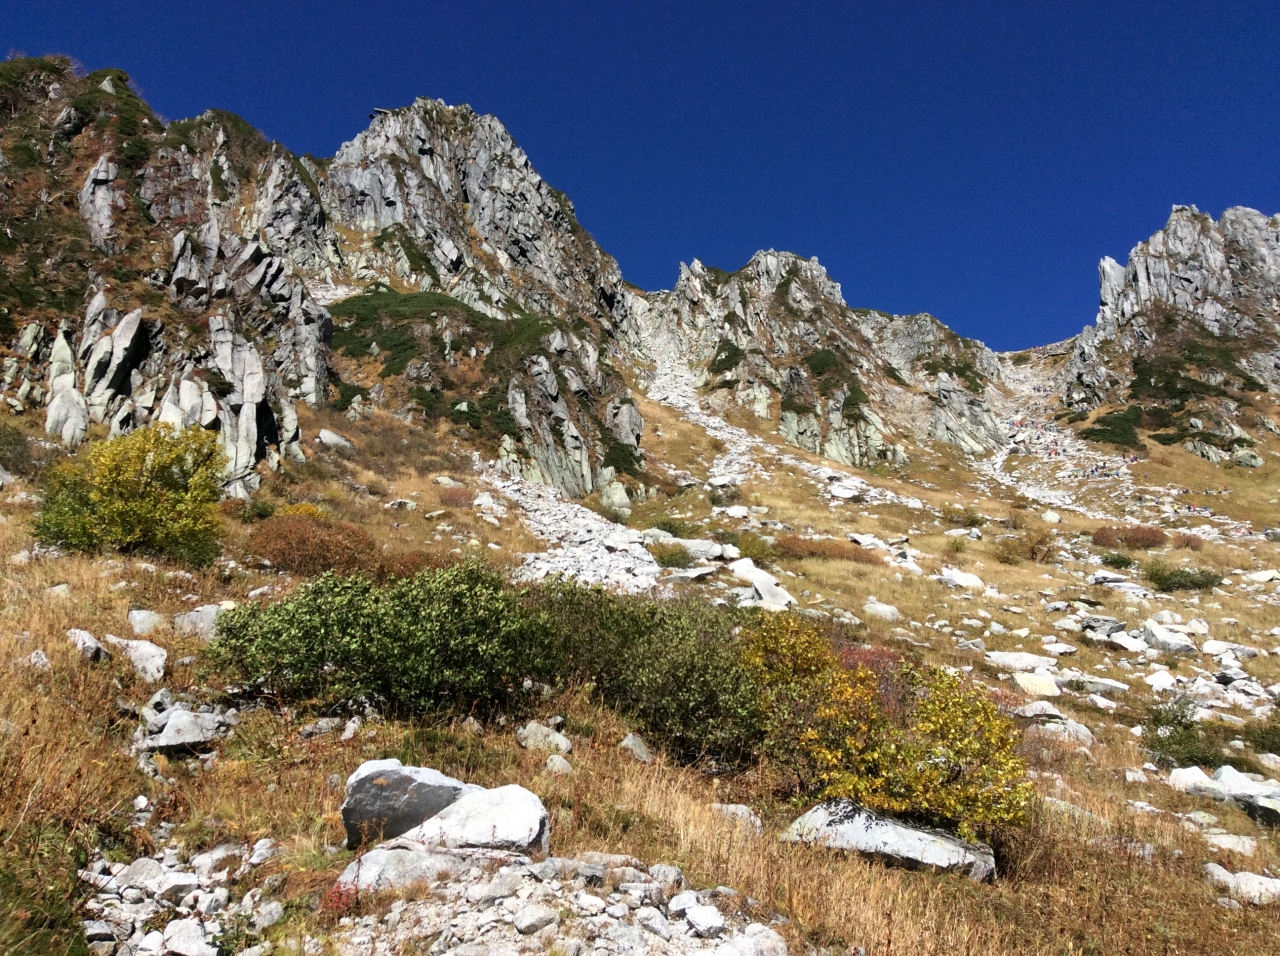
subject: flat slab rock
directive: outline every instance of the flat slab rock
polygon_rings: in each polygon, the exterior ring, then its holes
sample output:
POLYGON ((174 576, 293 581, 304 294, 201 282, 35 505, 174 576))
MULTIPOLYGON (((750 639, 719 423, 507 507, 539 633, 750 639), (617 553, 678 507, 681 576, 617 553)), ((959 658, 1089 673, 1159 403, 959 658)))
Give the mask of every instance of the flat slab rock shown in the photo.
POLYGON ((781 836, 784 841, 815 843, 834 849, 851 850, 892 865, 963 873, 971 879, 985 881, 994 877, 995 865, 992 849, 982 844, 969 844, 943 832, 913 827, 878 815, 849 800, 835 800, 818 805, 797 819, 781 836))
POLYGON ((346 783, 346 794, 341 810, 348 848, 399 836, 430 819, 468 793, 480 792, 483 788, 456 780, 430 768, 404 766, 396 759, 366 761, 352 773, 346 783))

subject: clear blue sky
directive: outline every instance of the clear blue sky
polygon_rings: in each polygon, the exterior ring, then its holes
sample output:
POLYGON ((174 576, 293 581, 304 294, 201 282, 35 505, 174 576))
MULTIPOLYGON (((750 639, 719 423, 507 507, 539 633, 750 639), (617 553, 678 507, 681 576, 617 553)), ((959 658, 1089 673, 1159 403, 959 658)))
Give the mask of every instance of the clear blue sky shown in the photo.
POLYGON ((821 258, 851 304, 899 312, 930 311, 959 331, 1004 349, 1045 343, 1076 333, 1097 311, 1096 261, 1105 254, 1124 261, 1130 248, 1164 224, 1172 203, 1193 203, 1217 216, 1230 204, 1280 212, 1280 4, 1273 2, 970 3, 966 2, 827 3, 567 2, 268 2, 9 2, 0 5, 0 49, 69 53, 90 69, 113 66, 128 70, 158 112, 175 119, 215 107, 232 110, 296 151, 328 155, 365 125, 371 108, 401 106, 421 94, 470 104, 503 120, 545 178, 573 198, 583 223, 620 263, 626 278, 647 289, 670 287, 682 259, 735 269, 760 247, 787 249, 821 258))

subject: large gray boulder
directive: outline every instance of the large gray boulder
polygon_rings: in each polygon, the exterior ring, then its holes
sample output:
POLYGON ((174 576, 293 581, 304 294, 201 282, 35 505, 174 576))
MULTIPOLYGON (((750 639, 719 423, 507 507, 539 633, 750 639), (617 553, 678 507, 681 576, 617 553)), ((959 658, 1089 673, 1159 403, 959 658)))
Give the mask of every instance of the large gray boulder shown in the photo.
POLYGON ((425 844, 455 848, 477 848, 523 852, 536 851, 547 852, 549 844, 548 816, 542 802, 535 794, 516 784, 489 790, 482 790, 465 795, 424 823, 404 833, 404 838, 425 844))
POLYGON ((107 634, 104 640, 120 649, 129 660, 138 675, 147 683, 154 683, 163 679, 167 658, 167 651, 150 641, 121 639, 107 634))
POLYGON ((1192 640, 1183 634, 1173 631, 1149 618, 1142 626, 1142 635, 1148 646, 1170 654, 1182 654, 1193 655, 1197 653, 1198 649, 1192 640))
POLYGON ((1280 901, 1280 879, 1264 877, 1250 872, 1231 873, 1219 864, 1209 863, 1204 865, 1203 869, 1209 882, 1225 890, 1232 899, 1260 906, 1280 901))
POLYGON ((1266 826, 1280 828, 1280 797, 1257 794, 1234 797, 1235 802, 1258 824, 1266 826))
POLYGON ((481 791, 480 787, 463 783, 430 768, 403 766, 396 758, 364 762, 346 781, 346 794, 341 810, 349 848, 399 836, 434 816, 466 794, 481 791))
POLYGON ((538 749, 550 751, 554 753, 563 754, 572 752, 572 743, 566 736, 536 721, 531 721, 516 731, 516 738, 521 747, 528 749, 538 749))
POLYGON ((216 616, 226 608, 221 604, 209 604, 194 608, 193 610, 175 615, 173 619, 175 633, 184 636, 192 636, 204 641, 212 640, 216 632, 216 616))
POLYGON ((169 753, 178 753, 201 749, 225 733, 227 729, 227 720, 217 713, 198 713, 175 709, 160 716, 164 718, 163 729, 158 733, 143 739, 142 750, 169 753))
POLYGON ((990 880, 996 872, 992 848, 982 844, 970 844, 944 832, 913 827, 878 815, 849 800, 835 800, 818 805, 797 819, 781 836, 784 841, 814 843, 833 849, 851 850, 886 863, 910 868, 960 872, 977 881, 990 880))
POLYGON ((97 662, 108 660, 113 656, 91 633, 85 630, 73 628, 67 631, 67 638, 86 660, 97 662))

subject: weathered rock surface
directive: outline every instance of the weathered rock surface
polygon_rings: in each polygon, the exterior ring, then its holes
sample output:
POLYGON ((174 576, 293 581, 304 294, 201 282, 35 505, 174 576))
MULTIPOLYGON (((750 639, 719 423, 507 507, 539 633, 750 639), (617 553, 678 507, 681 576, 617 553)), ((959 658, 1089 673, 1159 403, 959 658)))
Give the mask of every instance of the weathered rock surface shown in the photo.
POLYGON ((815 843, 834 849, 848 849, 894 865, 962 872, 973 880, 986 881, 995 875, 994 857, 990 848, 980 844, 968 844, 948 834, 916 828, 877 815, 851 801, 837 800, 818 805, 797 819, 781 837, 786 841, 815 843))
POLYGON ((516 784, 489 790, 481 790, 468 793, 420 825, 405 832, 403 838, 428 846, 440 846, 454 848, 479 848, 520 852, 538 851, 546 852, 548 845, 548 820, 546 810, 536 795, 516 784))
MULTIPOLYGON (((1220 357, 1202 365, 1196 374, 1213 386, 1248 387, 1247 376, 1273 390, 1280 390, 1280 331, 1275 293, 1280 283, 1280 227, 1275 219, 1241 206, 1227 209, 1217 221, 1192 206, 1174 206, 1166 226, 1131 251, 1126 267, 1107 257, 1099 265, 1101 301, 1094 325, 1086 327, 1077 340, 1067 367, 1066 399, 1071 405, 1086 407, 1123 394, 1136 370, 1134 364, 1164 354, 1169 319, 1184 320, 1199 334, 1232 344, 1233 359, 1226 368, 1220 357)), ((1195 452, 1207 456, 1208 445, 1197 441, 1195 452)))
POLYGON ((463 783, 430 768, 404 766, 396 759, 366 761, 348 777, 341 812, 349 848, 355 848, 368 843, 396 837, 418 826, 466 794, 479 792, 481 788, 463 783))

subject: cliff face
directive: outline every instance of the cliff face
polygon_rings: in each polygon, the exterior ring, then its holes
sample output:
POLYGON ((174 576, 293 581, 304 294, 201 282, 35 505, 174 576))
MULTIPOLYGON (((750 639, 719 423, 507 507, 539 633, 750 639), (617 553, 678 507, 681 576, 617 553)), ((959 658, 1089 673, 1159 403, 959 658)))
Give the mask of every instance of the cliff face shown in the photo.
MULTIPOLYGON (((767 249, 732 274, 692 261, 670 291, 645 293, 624 284, 618 266, 578 223, 571 201, 544 181, 498 119, 428 99, 373 115, 370 126, 326 160, 295 156, 233 115, 213 110, 192 119, 163 124, 114 69, 79 77, 57 59, 9 61, 0 80, 0 99, 10 119, 0 133, 0 196, 6 225, 0 243, 0 322, 4 399, 14 414, 43 414, 47 433, 72 446, 98 426, 113 435, 154 422, 218 429, 230 462, 226 489, 242 496, 255 488, 262 468, 305 459, 296 407, 336 404, 355 419, 382 409, 410 422, 446 418, 498 459, 504 469, 582 495, 600 489, 621 471, 642 472, 644 423, 617 368, 654 355, 677 355, 701 369, 701 400, 716 411, 743 410, 810 452, 854 466, 901 465, 912 443, 934 440, 980 456, 1006 442, 988 402, 1017 393, 1026 378, 980 343, 959 337, 930 315, 895 316, 851 307, 819 261, 767 249)), ((1102 260, 1100 312, 1048 379, 1076 411, 1131 400, 1173 406, 1175 432, 1236 435, 1235 413, 1250 391, 1280 387, 1280 221, 1247 209, 1229 209, 1218 222, 1190 207, 1176 207, 1166 227, 1132 251, 1127 267, 1102 260)))
POLYGON ((218 429, 230 463, 226 489, 241 496, 257 485, 259 461, 276 468, 282 458, 302 459, 295 403, 320 403, 326 394, 329 317, 253 220, 256 201, 270 220, 273 193, 282 197, 291 186, 279 176, 261 191, 255 178, 265 169, 276 168, 288 158, 217 113, 166 127, 130 89, 125 74, 109 70, 78 78, 59 60, 7 62, 5 84, 11 121, 3 130, 5 242, 0 247, 4 311, 0 316, 10 339, 2 379, 11 412, 44 411, 46 431, 71 446, 81 442, 89 428, 102 424, 113 435, 156 421, 218 429))
POLYGON ((625 316, 620 273, 575 220, 570 202, 545 184, 497 120, 428 100, 376 117, 370 127, 326 163, 296 157, 231 114, 214 112, 163 125, 116 70, 76 77, 64 61, 10 61, 3 86, 12 120, 0 136, 5 221, 10 225, 0 246, 4 385, 11 412, 44 414, 47 433, 74 447, 98 424, 114 435, 154 422, 218 429, 228 456, 227 491, 242 496, 258 485, 258 466, 304 459, 295 405, 339 402, 354 419, 382 406, 406 419, 449 417, 500 453, 505 468, 582 495, 636 462, 643 423, 600 351, 625 316), (337 342, 327 304, 347 298, 337 342))
POLYGON ((618 316, 622 277, 615 261, 605 254, 578 223, 570 200, 543 181, 501 122, 464 106, 450 107, 437 100, 419 99, 407 108, 376 113, 369 128, 345 145, 317 173, 325 210, 335 223, 366 238, 349 255, 353 278, 394 275, 413 287, 443 291, 493 316, 521 311, 550 315, 578 314, 611 322, 618 316))

